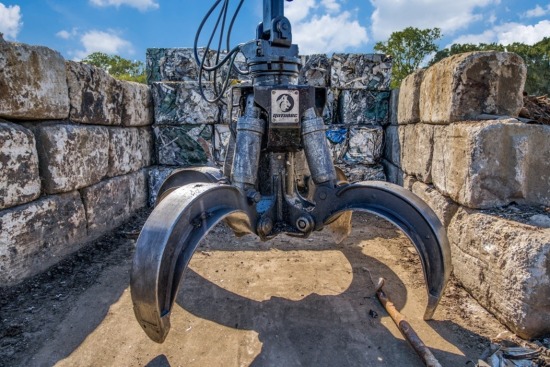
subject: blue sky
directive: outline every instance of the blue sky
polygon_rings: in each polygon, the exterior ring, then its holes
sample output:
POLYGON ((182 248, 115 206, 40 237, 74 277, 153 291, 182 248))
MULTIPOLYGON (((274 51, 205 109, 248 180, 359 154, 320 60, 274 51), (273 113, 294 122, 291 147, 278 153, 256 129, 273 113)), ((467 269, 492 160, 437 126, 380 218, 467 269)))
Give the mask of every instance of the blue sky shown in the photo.
MULTIPOLYGON (((409 26, 421 28, 441 27, 444 37, 438 42, 441 48, 456 42, 464 43, 497 42, 505 44, 517 42, 532 44, 546 36, 550 38, 550 2, 539 0, 295 0, 285 3, 285 15, 292 21, 294 42, 298 44, 302 54, 342 52, 372 52, 375 42, 386 40, 391 33, 409 26)), ((66 59, 78 60, 95 51, 117 54, 128 59, 144 61, 146 48, 165 47, 192 47, 197 26, 214 0, 0 0, 0 30, 7 40, 46 46, 59 51, 66 59)), ((254 38, 256 25, 261 20, 262 0, 246 0, 237 22, 232 38, 233 43, 245 42, 254 38)), ((231 0, 233 8, 239 1, 231 0)))

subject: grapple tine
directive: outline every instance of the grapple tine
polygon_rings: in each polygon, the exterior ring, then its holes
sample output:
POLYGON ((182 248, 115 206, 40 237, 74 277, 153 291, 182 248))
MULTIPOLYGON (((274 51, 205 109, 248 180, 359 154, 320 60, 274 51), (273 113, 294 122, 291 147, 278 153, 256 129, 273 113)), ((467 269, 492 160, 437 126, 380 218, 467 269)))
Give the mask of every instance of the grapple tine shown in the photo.
POLYGON ((212 183, 197 183, 179 187, 167 195, 154 210, 145 224, 137 241, 131 276, 131 294, 136 318, 148 336, 155 342, 162 343, 165 339, 170 328, 170 312, 176 296, 183 273, 200 241, 219 221, 228 216, 236 220, 232 221, 241 225, 240 231, 252 233, 255 226, 256 213, 253 207, 247 203, 246 197, 235 187, 212 183))
POLYGON ((170 193, 176 189, 187 184, 194 183, 208 182, 213 183, 218 181, 223 177, 221 171, 213 167, 203 166, 201 167, 183 168, 174 170, 164 181, 158 191, 155 206, 156 206, 170 193))
POLYGON ((411 240, 419 255, 424 273, 428 296, 428 302, 424 316, 425 321, 431 319, 443 293, 451 271, 451 253, 445 230, 438 218, 429 206, 411 192, 399 186, 385 182, 369 181, 371 182, 360 182, 344 186, 336 193, 336 197, 328 201, 336 204, 332 210, 323 205, 327 215, 323 223, 330 223, 334 217, 344 211, 355 210, 370 212, 386 219, 402 230, 411 240))

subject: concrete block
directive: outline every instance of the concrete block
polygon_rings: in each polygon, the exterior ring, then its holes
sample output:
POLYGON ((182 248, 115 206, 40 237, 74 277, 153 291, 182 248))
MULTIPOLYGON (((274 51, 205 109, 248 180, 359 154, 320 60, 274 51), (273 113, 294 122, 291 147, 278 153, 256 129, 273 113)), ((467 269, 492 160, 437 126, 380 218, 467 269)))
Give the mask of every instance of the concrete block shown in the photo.
POLYGON ((348 124, 365 124, 383 126, 389 124, 389 107, 390 91, 381 92, 377 91, 359 90, 342 90, 339 95, 338 102, 338 117, 339 123, 348 124))
POLYGON ((389 86, 391 77, 392 59, 386 55, 376 54, 344 54, 334 54, 331 59, 331 87, 335 88, 358 89, 362 89, 384 91, 389 90, 389 86))
POLYGON ((121 125, 134 127, 151 125, 153 122, 153 101, 150 87, 144 84, 132 82, 126 82, 122 81, 121 86, 123 91, 122 112, 121 120, 123 124, 121 125))
POLYGON ((419 69, 406 77, 402 82, 399 91, 398 113, 397 118, 398 124, 403 124, 416 123, 420 121, 420 89, 424 75, 426 69, 419 69))
POLYGON ((0 81, 0 116, 9 119, 24 119, 28 120, 45 119, 66 119, 69 115, 69 100, 65 62, 60 53, 45 47, 8 42, 0 38, 0 70, 2 74, 0 81))
MULTIPOLYGON (((161 125, 206 124, 214 124, 220 122, 219 120, 224 118, 220 114, 218 106, 204 100, 200 95, 198 82, 156 82, 151 85, 154 103, 154 115, 155 124, 161 125)), ((213 83, 206 83, 204 91, 207 98, 213 98, 213 83)))
POLYGON ((398 117, 399 101, 400 89, 392 89, 390 93, 390 97, 389 118, 389 123, 392 125, 397 125, 398 123, 398 117))
POLYGON ((31 131, 19 125, 0 120, 0 209, 6 208, 26 203, 39 197, 41 189, 38 164, 38 155, 36 149, 34 136, 31 131))
POLYGON ((401 151, 401 167, 403 171, 410 175, 414 175, 418 179, 426 183, 432 183, 432 161, 434 145, 434 126, 426 124, 415 124, 399 126, 398 130, 399 136, 399 143, 401 151))
POLYGON ((108 128, 97 126, 84 126, 65 124, 41 124, 32 128, 35 135, 39 159, 40 175, 42 179, 43 190, 48 194, 67 192, 97 183, 107 175, 109 154, 109 135, 108 128))
POLYGON ((453 255, 452 259, 455 275, 469 293, 475 297, 479 303, 492 313, 515 333, 524 338, 529 339, 546 335, 550 332, 550 261, 550 229, 543 229, 503 218, 496 215, 460 208, 449 225, 448 234, 453 255))
POLYGON ((420 181, 417 181, 412 184, 411 191, 419 197, 431 207, 446 229, 449 225, 451 220, 456 213, 459 207, 454 201, 438 192, 432 185, 428 185, 420 181))
MULTIPOLYGON (((549 205, 550 199, 550 126, 524 124, 514 119, 464 123, 440 127, 435 130, 432 174, 434 186, 441 192, 462 205, 472 208, 488 208, 506 205, 513 202, 530 205, 549 205)), ((408 152, 403 152, 406 158, 408 152)))
POLYGON ((149 193, 148 200, 148 204, 150 207, 154 207, 157 198, 158 192, 162 184, 167 177, 177 168, 175 167, 154 166, 148 169, 148 189, 149 193))
POLYGON ((0 281, 3 286, 10 286, 19 283, 25 279, 41 272, 58 262, 65 256, 79 249, 84 244, 87 231, 85 212, 78 191, 64 194, 45 197, 34 202, 0 211, 0 275, 0 281))
POLYGON ((89 187, 80 190, 86 213, 88 232, 89 239, 95 238, 117 227, 130 218, 134 211, 146 205, 147 191, 145 171, 142 170, 129 174, 108 179, 89 187))
POLYGON ((387 181, 395 184, 401 186, 403 186, 403 179, 405 175, 403 171, 397 166, 390 162, 384 159, 381 162, 381 163, 384 169, 385 176, 387 181))
POLYGON ((150 128, 117 128, 113 127, 108 129, 109 133, 109 166, 107 174, 110 177, 121 175, 136 171, 143 167, 151 165, 153 154, 153 140, 150 128))
POLYGON ((384 144, 383 157, 390 162, 395 165, 399 167, 401 166, 401 146, 400 144, 398 127, 395 125, 389 125, 384 131, 384 144))
POLYGON ((523 89, 526 78, 526 67, 522 59, 517 54, 489 51, 487 52, 474 52, 455 55, 447 58, 432 66, 426 70, 420 90, 420 121, 427 123, 446 124, 451 122, 475 119, 481 114, 502 115, 516 117, 523 106, 523 89))
POLYGON ((302 85, 309 85, 319 87, 330 87, 331 70, 330 60, 326 54, 315 54, 313 55, 309 55, 301 56, 302 66, 299 76, 298 83, 302 85))
POLYGON ((371 128, 369 127, 350 127, 348 134, 348 140, 347 149, 344 158, 345 163, 353 165, 357 164, 374 165, 378 163, 382 156, 384 137, 383 138, 384 131, 382 127, 371 128))
POLYGON ((111 76, 105 71, 94 66, 78 62, 66 61, 67 77, 67 82, 69 87, 70 107, 70 120, 86 124, 113 125, 121 125, 123 110, 123 92, 122 83, 111 76))
POLYGON ((155 141, 158 157, 158 163, 161 165, 181 166, 213 164, 213 149, 212 145, 213 129, 213 125, 186 125, 182 126, 154 126, 155 141))

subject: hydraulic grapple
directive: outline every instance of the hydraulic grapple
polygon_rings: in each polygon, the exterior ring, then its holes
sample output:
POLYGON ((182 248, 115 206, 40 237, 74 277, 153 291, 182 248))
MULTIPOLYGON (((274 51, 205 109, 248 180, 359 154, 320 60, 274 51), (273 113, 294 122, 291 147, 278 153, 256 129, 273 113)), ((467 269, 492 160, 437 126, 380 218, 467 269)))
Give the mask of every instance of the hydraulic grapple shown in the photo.
MULTIPOLYGON (((136 318, 149 337, 159 343, 164 341, 170 328, 170 314, 183 274, 197 246, 210 229, 223 220, 237 235, 254 234, 266 241, 282 233, 301 238, 328 227, 339 244, 351 231, 351 213, 355 210, 373 213, 386 219, 398 227, 410 238, 420 257, 428 292, 428 303, 423 317, 430 320, 441 297, 451 269, 450 252, 445 230, 432 210, 420 199, 404 188, 385 182, 370 181, 349 183, 344 173, 333 165, 325 133, 325 126, 321 114, 325 103, 326 89, 297 84, 300 63, 297 46, 292 44, 291 26, 283 11, 283 0, 264 0, 264 18, 257 31, 257 38, 228 52, 217 65, 209 67, 199 60, 202 70, 214 71, 227 60, 232 68, 238 52, 244 54, 252 85, 232 88, 230 101, 238 100, 240 115, 233 129, 223 170, 212 167, 185 168, 173 172, 161 186, 155 208, 145 224, 138 239, 131 277, 131 292, 136 318)), ((228 0, 224 0, 219 19, 227 15, 228 0)), ((227 71, 226 83, 215 100, 220 100, 230 78, 227 71)), ((223 1, 217 0, 208 15, 223 1)), ((231 22, 230 29, 243 1, 239 5, 231 22)))

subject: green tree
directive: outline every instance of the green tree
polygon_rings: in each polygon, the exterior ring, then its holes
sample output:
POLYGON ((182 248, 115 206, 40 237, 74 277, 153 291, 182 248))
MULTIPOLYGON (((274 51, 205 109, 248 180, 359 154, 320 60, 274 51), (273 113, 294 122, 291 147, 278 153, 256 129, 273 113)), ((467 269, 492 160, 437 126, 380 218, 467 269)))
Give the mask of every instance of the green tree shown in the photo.
POLYGON ((140 61, 133 61, 125 59, 117 55, 110 55, 100 52, 95 52, 83 58, 82 62, 104 69, 111 75, 117 79, 142 83, 146 83, 146 76, 143 63, 140 61))
POLYGON ((524 91, 531 95, 542 95, 550 93, 550 38, 546 37, 532 46, 521 43, 513 43, 506 46, 495 43, 486 44, 482 43, 477 45, 473 44, 454 44, 448 48, 438 51, 430 63, 431 65, 446 57, 464 52, 477 51, 490 51, 513 52, 522 57, 526 64, 527 68, 527 78, 524 91))
POLYGON ((434 42, 441 38, 440 28, 426 29, 420 29, 412 27, 408 27, 401 31, 392 33, 386 42, 377 42, 374 47, 374 50, 393 56, 392 79, 391 88, 398 88, 405 77, 420 67, 421 64, 426 57, 438 50, 438 46, 434 42))

